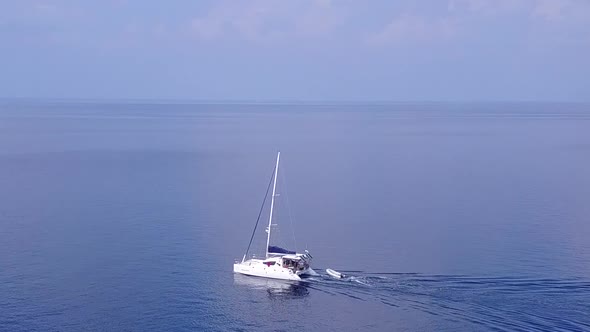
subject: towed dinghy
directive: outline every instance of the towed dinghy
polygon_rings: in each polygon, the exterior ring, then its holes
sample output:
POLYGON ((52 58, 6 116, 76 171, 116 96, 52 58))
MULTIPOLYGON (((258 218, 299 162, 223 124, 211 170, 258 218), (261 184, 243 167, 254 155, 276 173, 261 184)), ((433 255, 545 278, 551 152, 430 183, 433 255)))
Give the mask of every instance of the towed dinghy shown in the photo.
POLYGON ((326 268, 326 273, 331 276, 335 278, 340 279, 346 277, 346 275, 337 271, 328 268, 327 270, 326 268))

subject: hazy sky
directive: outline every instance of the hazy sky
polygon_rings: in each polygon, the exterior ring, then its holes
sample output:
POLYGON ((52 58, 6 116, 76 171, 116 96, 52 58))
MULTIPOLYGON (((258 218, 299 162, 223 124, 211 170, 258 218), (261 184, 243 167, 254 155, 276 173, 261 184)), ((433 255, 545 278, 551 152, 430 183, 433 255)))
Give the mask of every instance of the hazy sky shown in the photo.
POLYGON ((590 0, 285 0, 215 1, 77 0, 0 0, 0 97, 80 98, 168 98, 222 100, 229 99, 250 100, 535 100, 590 101, 590 0))

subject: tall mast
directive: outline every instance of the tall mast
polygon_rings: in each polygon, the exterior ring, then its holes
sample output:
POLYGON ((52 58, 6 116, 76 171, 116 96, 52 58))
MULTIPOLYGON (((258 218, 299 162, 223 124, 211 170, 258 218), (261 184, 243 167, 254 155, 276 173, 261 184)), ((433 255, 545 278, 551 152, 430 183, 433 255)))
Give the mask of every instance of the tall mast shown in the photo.
POLYGON ((277 156, 275 169, 274 176, 273 189, 271 199, 270 213, 269 218, 269 222, 267 230, 268 236, 267 234, 266 254, 266 258, 268 258, 268 253, 270 242, 271 229, 273 213, 274 204, 276 188, 277 179, 278 171, 280 156, 280 152, 278 152, 277 156))

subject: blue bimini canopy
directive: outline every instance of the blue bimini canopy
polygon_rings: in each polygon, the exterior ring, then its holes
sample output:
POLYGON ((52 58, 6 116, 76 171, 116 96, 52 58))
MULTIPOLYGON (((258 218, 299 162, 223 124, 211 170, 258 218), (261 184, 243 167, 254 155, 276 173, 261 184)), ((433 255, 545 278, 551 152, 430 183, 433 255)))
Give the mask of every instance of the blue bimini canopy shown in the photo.
POLYGON ((296 254, 296 252, 295 251, 291 251, 277 246, 269 246, 268 249, 268 253, 271 254, 296 254))

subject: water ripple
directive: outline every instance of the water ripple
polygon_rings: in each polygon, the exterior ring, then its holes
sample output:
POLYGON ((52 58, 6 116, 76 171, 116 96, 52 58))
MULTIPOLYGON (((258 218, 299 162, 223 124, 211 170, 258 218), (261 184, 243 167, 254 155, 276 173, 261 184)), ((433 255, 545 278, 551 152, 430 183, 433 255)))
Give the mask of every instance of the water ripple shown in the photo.
POLYGON ((414 310, 428 315, 437 316, 450 322, 461 322, 472 325, 481 330, 510 331, 584 330, 590 328, 590 320, 587 315, 590 310, 590 280, 578 278, 553 279, 509 276, 487 277, 444 275, 366 273, 359 271, 344 271, 353 276, 340 280, 332 279, 327 274, 311 278, 308 282, 309 288, 335 296, 343 296, 365 302, 372 301, 396 308, 414 310))

